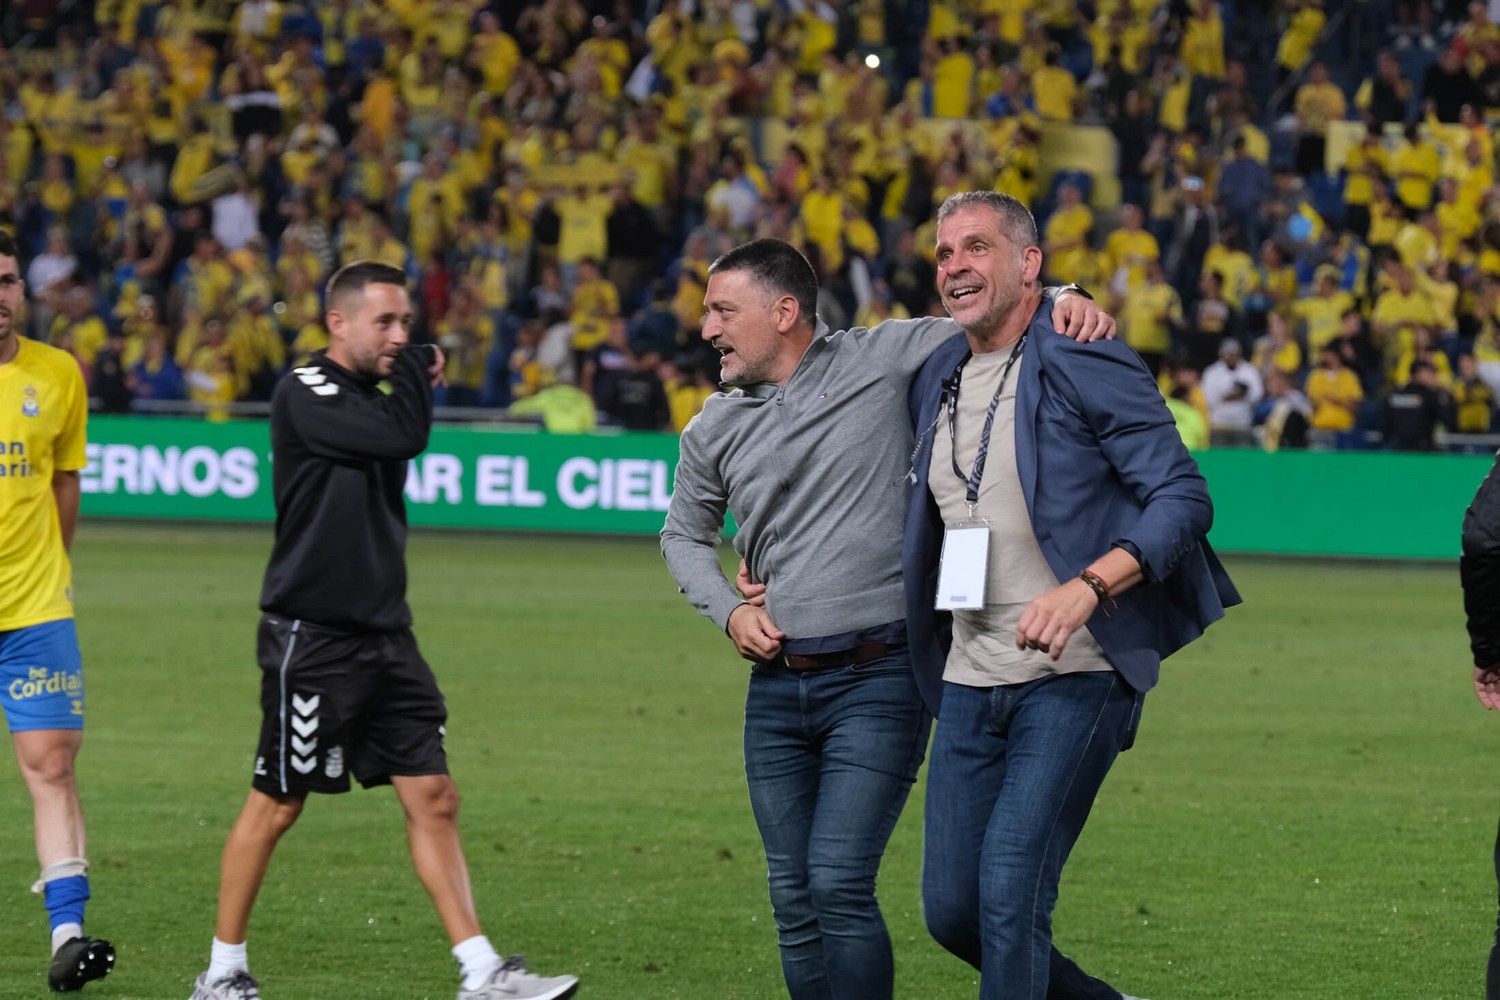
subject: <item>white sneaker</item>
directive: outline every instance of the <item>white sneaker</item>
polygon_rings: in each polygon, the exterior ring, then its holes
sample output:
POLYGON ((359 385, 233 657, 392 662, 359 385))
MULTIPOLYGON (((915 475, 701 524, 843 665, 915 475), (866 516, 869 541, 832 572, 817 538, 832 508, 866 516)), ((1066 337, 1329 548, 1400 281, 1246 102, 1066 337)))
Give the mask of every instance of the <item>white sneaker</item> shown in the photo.
POLYGON ((195 982, 194 991, 189 1000, 262 1000, 257 981, 244 970, 237 970, 210 983, 207 979, 207 973, 201 974, 195 982))
POLYGON ((541 977, 530 972, 521 956, 513 956, 506 959, 485 982, 475 989, 459 989, 456 1000, 562 1000, 575 994, 579 982, 576 976, 541 977))

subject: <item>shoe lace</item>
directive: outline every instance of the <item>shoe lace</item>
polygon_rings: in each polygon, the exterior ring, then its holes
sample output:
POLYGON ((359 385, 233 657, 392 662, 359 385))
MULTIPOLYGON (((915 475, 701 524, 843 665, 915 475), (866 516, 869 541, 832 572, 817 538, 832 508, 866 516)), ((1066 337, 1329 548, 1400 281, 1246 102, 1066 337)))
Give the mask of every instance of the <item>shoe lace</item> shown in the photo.
POLYGON ((521 955, 514 955, 503 958, 499 971, 503 973, 517 972, 524 973, 529 971, 525 957, 521 955))
POLYGON ((258 982, 244 970, 237 970, 228 977, 226 981, 222 980, 226 992, 236 1000, 262 1000, 258 988, 258 982))

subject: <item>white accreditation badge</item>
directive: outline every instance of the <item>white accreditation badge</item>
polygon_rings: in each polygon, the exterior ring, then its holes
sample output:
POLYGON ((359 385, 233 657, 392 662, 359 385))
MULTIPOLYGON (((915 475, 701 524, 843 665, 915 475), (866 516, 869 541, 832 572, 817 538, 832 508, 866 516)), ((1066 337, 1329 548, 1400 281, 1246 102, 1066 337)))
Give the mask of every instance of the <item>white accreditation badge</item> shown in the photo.
POLYGON ((935 606, 937 610, 974 610, 984 608, 989 540, 989 527, 985 523, 971 521, 945 529, 940 563, 935 606))
POLYGON ((1010 371, 1020 358, 1026 342, 1024 333, 1015 345, 1001 372, 994 394, 987 408, 971 472, 966 475, 957 463, 958 446, 957 427, 958 401, 963 369, 969 357, 962 359, 944 386, 950 436, 952 472, 964 484, 968 519, 946 528, 940 562, 935 608, 939 610, 976 610, 985 607, 989 537, 989 525, 975 514, 995 416, 1010 371))

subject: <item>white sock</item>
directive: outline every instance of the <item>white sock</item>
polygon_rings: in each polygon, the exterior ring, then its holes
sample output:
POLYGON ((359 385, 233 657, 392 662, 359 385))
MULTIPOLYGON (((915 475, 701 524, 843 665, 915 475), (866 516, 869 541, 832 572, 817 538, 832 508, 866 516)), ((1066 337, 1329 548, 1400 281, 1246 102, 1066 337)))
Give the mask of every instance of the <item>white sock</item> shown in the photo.
POLYGON ((62 945, 71 939, 83 936, 82 927, 77 923, 63 923, 53 930, 51 935, 52 953, 55 954, 62 945))
POLYGON ((248 971, 247 958, 247 944, 243 942, 236 944, 228 944, 215 937, 212 944, 210 965, 206 975, 206 981, 210 984, 237 971, 248 971))
POLYGON ((477 989, 503 962, 485 935, 477 935, 461 942, 452 948, 452 954, 460 962, 463 979, 463 988, 467 990, 477 989))

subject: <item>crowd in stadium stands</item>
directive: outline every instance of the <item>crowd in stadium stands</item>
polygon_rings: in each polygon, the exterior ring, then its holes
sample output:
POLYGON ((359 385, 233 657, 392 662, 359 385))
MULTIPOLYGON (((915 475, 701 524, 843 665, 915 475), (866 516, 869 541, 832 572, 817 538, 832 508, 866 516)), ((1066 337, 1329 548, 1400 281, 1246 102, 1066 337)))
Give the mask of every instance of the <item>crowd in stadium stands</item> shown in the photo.
POLYGON ((77 355, 98 409, 117 412, 186 398, 221 419, 234 401, 266 399, 280 372, 327 341, 320 323, 322 281, 342 263, 368 257, 408 268, 419 308, 418 332, 448 352, 447 407, 508 408, 568 431, 596 424, 679 430, 715 388, 718 360, 696 338, 708 264, 750 236, 787 238, 806 251, 823 281, 819 316, 833 328, 935 312, 932 216, 951 192, 993 187, 1031 204, 1042 225, 1050 279, 1082 283, 1119 316, 1123 336, 1152 365, 1189 441, 1433 448, 1435 431, 1491 432, 1500 390, 1500 201, 1490 120, 1500 112, 1500 33, 1483 2, 1240 0, 506 0, 17 0, 0 19, 0 222, 17 232, 29 257, 30 332, 77 355), (1119 162, 1060 170, 1047 152, 1069 125, 1111 132, 1119 162))

